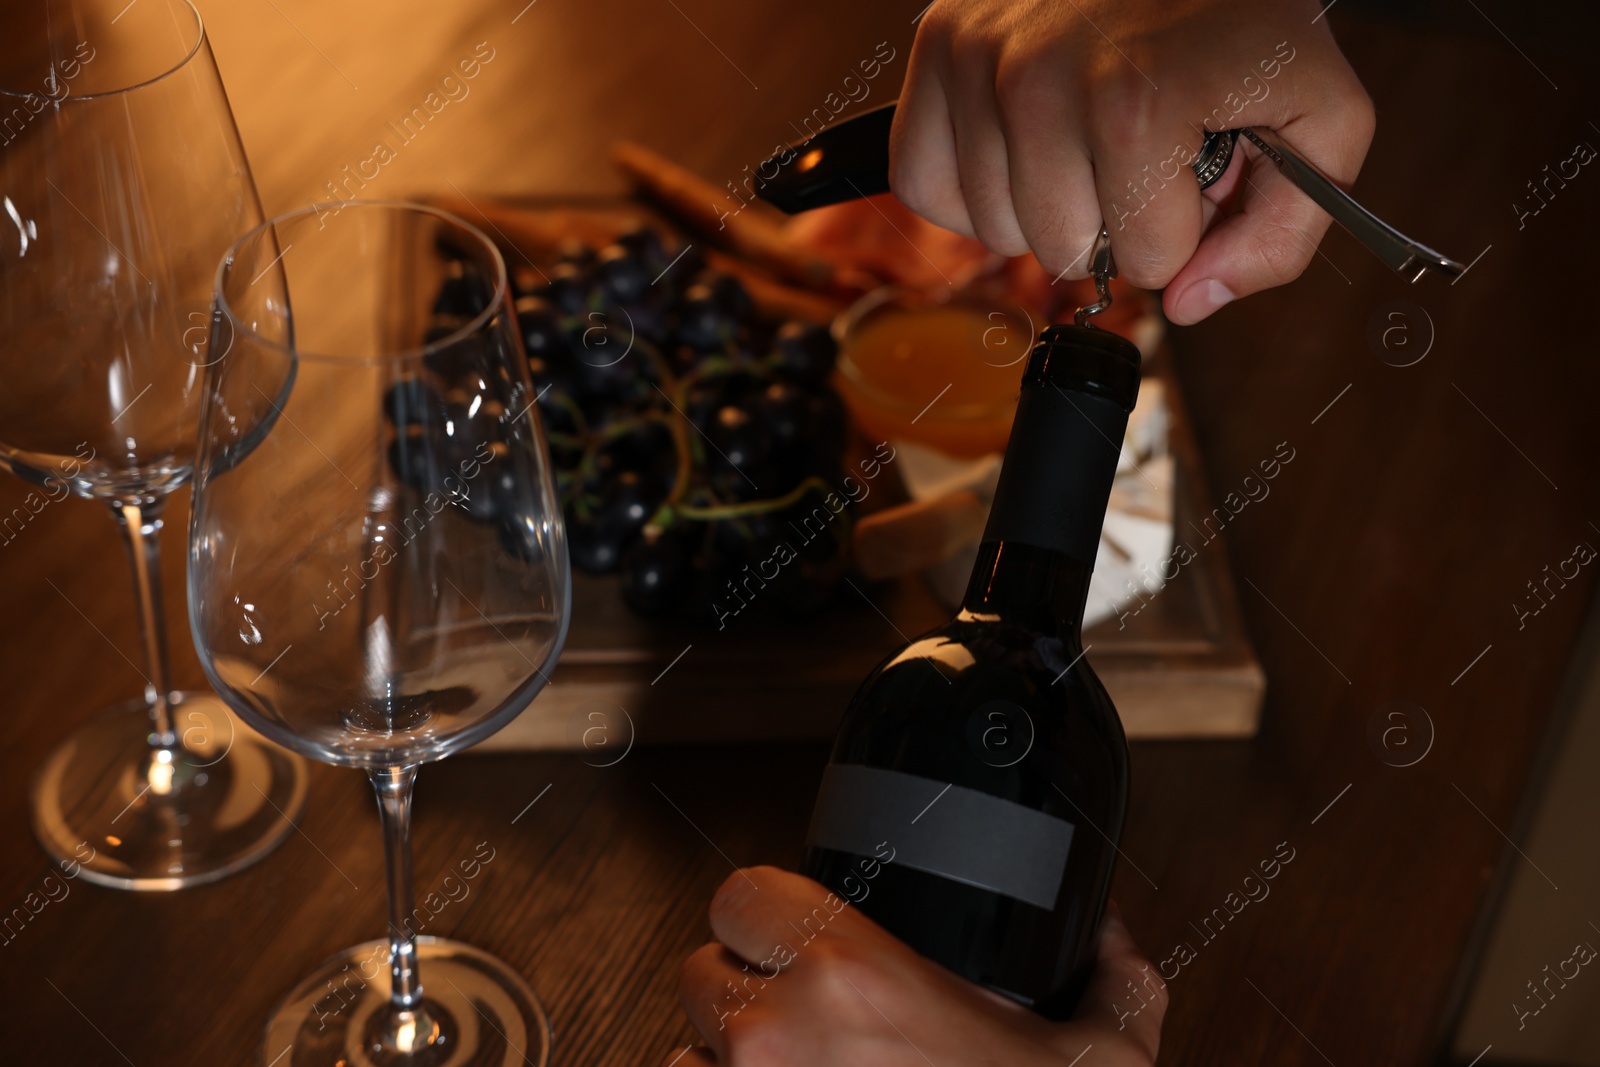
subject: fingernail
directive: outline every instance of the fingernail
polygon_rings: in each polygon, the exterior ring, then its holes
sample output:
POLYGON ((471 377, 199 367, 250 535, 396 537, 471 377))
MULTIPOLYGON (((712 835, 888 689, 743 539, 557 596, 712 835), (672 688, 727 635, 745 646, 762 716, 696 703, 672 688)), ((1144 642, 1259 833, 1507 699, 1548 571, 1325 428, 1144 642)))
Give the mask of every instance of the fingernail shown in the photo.
POLYGON ((1235 299, 1235 295, 1225 286, 1215 279, 1206 278, 1193 284, 1179 295, 1174 306, 1172 320, 1176 325, 1188 325, 1201 321, 1220 308, 1235 299))

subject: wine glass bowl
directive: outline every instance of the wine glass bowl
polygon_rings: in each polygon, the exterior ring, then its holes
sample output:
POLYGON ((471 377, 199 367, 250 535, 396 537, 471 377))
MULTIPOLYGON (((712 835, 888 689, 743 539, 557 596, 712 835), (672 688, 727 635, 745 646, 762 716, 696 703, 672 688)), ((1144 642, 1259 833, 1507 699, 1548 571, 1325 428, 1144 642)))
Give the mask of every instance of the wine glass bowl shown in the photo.
POLYGON ((415 936, 410 897, 409 804, 417 766, 471 745, 504 725, 536 696, 560 650, 567 627, 569 574, 564 532, 502 260, 493 243, 458 218, 417 204, 357 202, 303 209, 267 223, 238 240, 219 269, 196 473, 189 556, 191 630, 207 676, 241 719, 286 747, 325 762, 366 769, 378 793, 390 866, 391 914, 388 942, 360 945, 337 956, 290 994, 269 1023, 265 1059, 293 1049, 292 1063, 479 1064, 521 1062, 547 1046, 547 1025, 531 991, 516 972, 471 946, 415 936), (393 987, 387 994, 369 979, 331 1014, 327 983, 358 971, 385 948, 393 987))
POLYGON ((125 888, 166 890, 216 880, 260 858, 290 832, 305 798, 305 768, 295 757, 250 735, 212 694, 172 691, 162 610, 158 542, 165 498, 191 478, 209 335, 209 309, 216 262, 233 238, 262 219, 256 193, 199 13, 185 0, 44 0, 0 9, 0 378, 0 466, 58 498, 70 492, 108 504, 131 557, 142 635, 144 696, 78 728, 46 759, 31 794, 34 829, 46 851, 93 882, 125 888))
POLYGON ((204 414, 202 474, 193 520, 193 631, 210 679, 256 728, 290 748, 329 763, 366 767, 408 766, 445 756, 494 732, 534 697, 562 636, 566 553, 520 345, 489 281, 503 268, 492 245, 465 247, 445 216, 421 209, 362 210, 322 220, 313 208, 243 237, 219 273, 218 346, 228 352, 212 370, 215 403, 204 414), (309 274, 323 263, 381 262, 387 248, 414 262, 401 291, 315 298, 309 274), (422 343, 435 290, 451 276, 482 283, 483 310, 431 343, 422 343), (260 276, 284 271, 290 290, 260 276), (207 461, 223 449, 234 449, 225 466, 207 461), (351 314, 350 304, 364 302, 373 315, 351 314))
POLYGON ((184 0, 145 0, 137 5, 51 0, 44 25, 28 20, 7 47, 6 82, 0 89, 0 292, 5 292, 6 368, 7 389, 0 393, 0 462, 24 476, 49 477, 76 460, 73 484, 84 496, 159 495, 186 482, 192 466, 212 281, 216 261, 233 236, 260 223, 258 202, 198 12, 184 0))

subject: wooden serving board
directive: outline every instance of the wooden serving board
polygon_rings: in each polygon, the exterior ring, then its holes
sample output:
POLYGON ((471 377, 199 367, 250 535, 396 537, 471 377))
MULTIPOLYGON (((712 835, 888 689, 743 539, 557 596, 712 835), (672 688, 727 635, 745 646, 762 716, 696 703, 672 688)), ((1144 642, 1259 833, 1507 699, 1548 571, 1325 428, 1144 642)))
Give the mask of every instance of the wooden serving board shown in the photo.
MULTIPOLYGON (((613 580, 574 574, 571 633, 550 684, 518 719, 474 750, 585 748, 588 760, 601 765, 619 757, 633 744, 831 738, 853 691, 881 659, 911 638, 948 620, 952 612, 935 598, 919 576, 842 586, 837 605, 816 617, 793 623, 732 618, 723 629, 652 623, 632 615, 621 601, 613 580)), ((1226 551, 1220 539, 1201 545, 1192 540, 1198 555, 1135 614, 1101 623, 1085 634, 1089 660, 1113 697, 1130 739, 1245 738, 1256 733, 1266 680, 1242 624, 1226 551)), ((1176 462, 1176 528, 1183 532, 1211 511, 1207 489, 1187 413, 1164 346, 1145 371, 1164 380, 1170 413, 1169 446, 1176 462)))

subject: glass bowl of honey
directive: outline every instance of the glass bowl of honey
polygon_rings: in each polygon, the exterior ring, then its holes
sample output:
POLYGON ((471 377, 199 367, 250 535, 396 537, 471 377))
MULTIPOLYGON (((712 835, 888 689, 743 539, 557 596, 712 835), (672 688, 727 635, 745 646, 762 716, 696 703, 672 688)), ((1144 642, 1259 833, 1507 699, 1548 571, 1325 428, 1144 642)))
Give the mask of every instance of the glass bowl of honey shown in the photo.
POLYGON ((958 457, 976 457, 1005 450, 1017 401, 1024 366, 1043 324, 1040 316, 1017 304, 1008 305, 961 292, 943 298, 887 287, 868 294, 839 316, 832 328, 840 348, 835 383, 857 424, 874 439, 912 441, 958 457))

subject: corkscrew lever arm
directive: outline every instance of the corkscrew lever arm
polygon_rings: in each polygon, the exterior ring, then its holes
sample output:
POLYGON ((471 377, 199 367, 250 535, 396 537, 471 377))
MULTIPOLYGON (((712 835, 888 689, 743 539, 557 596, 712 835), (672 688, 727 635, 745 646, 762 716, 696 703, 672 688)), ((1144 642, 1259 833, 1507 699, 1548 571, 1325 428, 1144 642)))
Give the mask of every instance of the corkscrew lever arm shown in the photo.
POLYGON ((1287 145, 1271 130, 1245 127, 1240 132, 1281 169, 1286 176, 1353 236, 1393 269, 1414 283, 1431 270, 1449 277, 1459 276, 1466 269, 1463 264, 1409 238, 1377 217, 1287 145))

